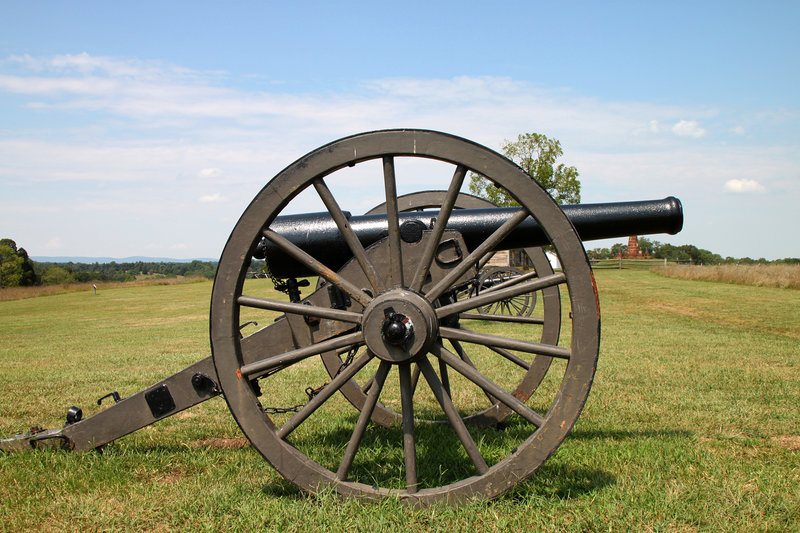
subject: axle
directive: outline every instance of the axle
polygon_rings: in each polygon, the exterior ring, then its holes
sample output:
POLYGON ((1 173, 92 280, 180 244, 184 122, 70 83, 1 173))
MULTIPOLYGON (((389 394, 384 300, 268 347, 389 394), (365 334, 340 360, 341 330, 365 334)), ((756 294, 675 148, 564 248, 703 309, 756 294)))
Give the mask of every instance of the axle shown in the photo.
MULTIPOLYGON (((676 234, 682 229, 683 215, 681 202, 675 196, 659 200, 593 204, 565 205, 561 207, 583 241, 659 233, 676 234)), ((280 216, 273 221, 270 228, 332 269, 337 270, 351 258, 350 250, 330 215, 326 213, 280 216)), ((447 222, 447 228, 460 232, 469 248, 474 249, 517 212, 519 208, 454 209, 447 222)), ((258 245, 253 255, 259 259, 266 258, 270 271, 278 278, 307 276, 312 273, 284 253, 264 238, 258 245)), ((528 217, 497 247, 501 250, 549 245, 549 240, 542 228, 532 217, 528 217)), ((346 212, 350 225, 365 248, 386 236, 389 230, 386 215, 351 216, 346 212)), ((405 239, 414 239, 414 235, 436 224, 439 211, 425 211, 403 212, 399 214, 401 235, 405 239)))

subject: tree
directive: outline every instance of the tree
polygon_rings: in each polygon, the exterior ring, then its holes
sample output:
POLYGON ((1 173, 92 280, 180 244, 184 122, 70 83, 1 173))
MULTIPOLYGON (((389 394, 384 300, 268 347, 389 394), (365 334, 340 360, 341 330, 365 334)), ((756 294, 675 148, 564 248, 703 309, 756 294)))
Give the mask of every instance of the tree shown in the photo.
MULTIPOLYGON (((580 183, 577 169, 573 166, 567 166, 562 163, 556 165, 556 160, 564 154, 559 141, 537 133, 519 134, 516 142, 506 140, 501 149, 504 155, 516 163, 546 190, 558 204, 575 204, 580 202, 580 183)), ((494 186, 487 178, 471 172, 469 189, 472 193, 487 199, 499 206, 515 206, 520 205, 504 191, 494 186)))
POLYGON ((42 276, 42 281, 44 285, 68 284, 75 281, 74 274, 65 269, 57 266, 52 266, 47 268, 42 276))
POLYGON ((653 241, 647 238, 643 237, 638 238, 639 249, 644 256, 653 256, 654 250, 658 248, 660 245, 659 241, 653 241))
POLYGON ((33 263, 24 248, 18 248, 14 240, 5 238, 0 240, 0 287, 27 286, 36 284, 37 280, 33 263))
MULTIPOLYGON (((654 258, 665 258, 671 261, 686 261, 698 265, 703 265, 720 264, 724 262, 723 258, 718 254, 713 253, 707 250, 698 248, 693 245, 684 245, 676 246, 669 244, 663 244, 656 248, 653 254, 654 258)), ((746 263, 748 258, 746 258, 739 261, 746 263)))
POLYGON ((618 257, 627 253, 627 245, 620 243, 616 243, 611 246, 610 250, 612 257, 618 257))

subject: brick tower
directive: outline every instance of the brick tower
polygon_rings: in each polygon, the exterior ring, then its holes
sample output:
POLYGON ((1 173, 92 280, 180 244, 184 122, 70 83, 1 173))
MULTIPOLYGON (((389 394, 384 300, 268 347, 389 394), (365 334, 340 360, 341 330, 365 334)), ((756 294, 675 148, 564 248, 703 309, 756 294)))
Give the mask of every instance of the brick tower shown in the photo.
POLYGON ((630 236, 627 247, 627 251, 623 258, 634 259, 642 258, 642 253, 639 248, 638 237, 636 236, 630 236))

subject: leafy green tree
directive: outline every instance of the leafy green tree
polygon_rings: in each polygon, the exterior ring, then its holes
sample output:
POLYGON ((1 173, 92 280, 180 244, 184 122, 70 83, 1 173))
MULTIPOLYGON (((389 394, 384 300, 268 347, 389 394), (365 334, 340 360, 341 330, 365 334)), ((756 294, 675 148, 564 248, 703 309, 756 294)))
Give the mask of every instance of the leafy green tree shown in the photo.
POLYGON ((36 284, 38 280, 34 268, 34 264, 23 247, 18 249, 14 240, 5 238, 0 240, 0 287, 24 286, 28 286, 36 284))
MULTIPOLYGON (((580 184, 578 170, 573 166, 567 166, 562 163, 556 164, 556 160, 564 154, 559 140, 537 133, 519 134, 517 141, 505 141, 501 149, 503 154, 520 166, 551 195, 558 204, 575 204, 580 202, 580 184)), ((469 189, 472 193, 487 199, 499 206, 515 206, 519 205, 513 198, 493 185, 487 178, 471 172, 469 189)))
POLYGON ((646 256, 652 256, 656 248, 660 245, 659 241, 654 241, 649 239, 645 237, 638 237, 639 250, 646 256))
POLYGON ((621 255, 625 255, 627 252, 627 245, 620 243, 614 243, 610 249, 612 257, 617 257, 621 255))
POLYGON ((75 278, 73 273, 61 267, 55 266, 51 266, 46 269, 42 276, 42 283, 46 285, 65 284, 74 282, 75 278))
POLYGON ((22 258, 17 255, 15 250, 5 244, 0 244, 0 287, 12 287, 20 285, 22 278, 22 258))
POLYGON ((611 251, 607 248, 596 248, 587 250, 587 254, 590 259, 595 260, 607 259, 611 259, 612 257, 611 251))
MULTIPOLYGON (((668 244, 662 244, 653 253, 654 258, 665 258, 671 261, 689 261, 693 264, 700 265, 705 265, 720 264, 724 262, 723 258, 719 255, 704 249, 700 249, 693 245, 684 245, 676 246, 668 244)), ((752 260, 744 257, 740 262, 745 263, 752 260)), ((765 259, 760 261, 766 262, 765 259)))

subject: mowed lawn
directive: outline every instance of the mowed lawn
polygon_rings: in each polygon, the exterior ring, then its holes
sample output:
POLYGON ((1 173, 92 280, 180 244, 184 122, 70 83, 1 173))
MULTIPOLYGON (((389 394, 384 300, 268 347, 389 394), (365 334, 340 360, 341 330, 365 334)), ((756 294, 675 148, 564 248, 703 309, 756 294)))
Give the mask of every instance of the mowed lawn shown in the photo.
MULTIPOLYGON (((392 499, 378 504, 340 499, 332 494, 307 496, 289 484, 249 447, 219 397, 107 445, 102 452, 74 453, 45 450, 0 455, 0 531, 223 530, 330 531, 417 530, 476 531, 800 531, 800 291, 664 278, 646 271, 597 271, 602 317, 601 358, 586 408, 570 436, 535 475, 498 499, 457 507, 409 508, 392 499)), ((208 316, 211 282, 127 287, 0 302, 0 437, 27 430, 32 425, 59 428, 70 405, 81 406, 86 417, 99 410, 95 400, 114 390, 128 396, 208 355, 208 316)))

